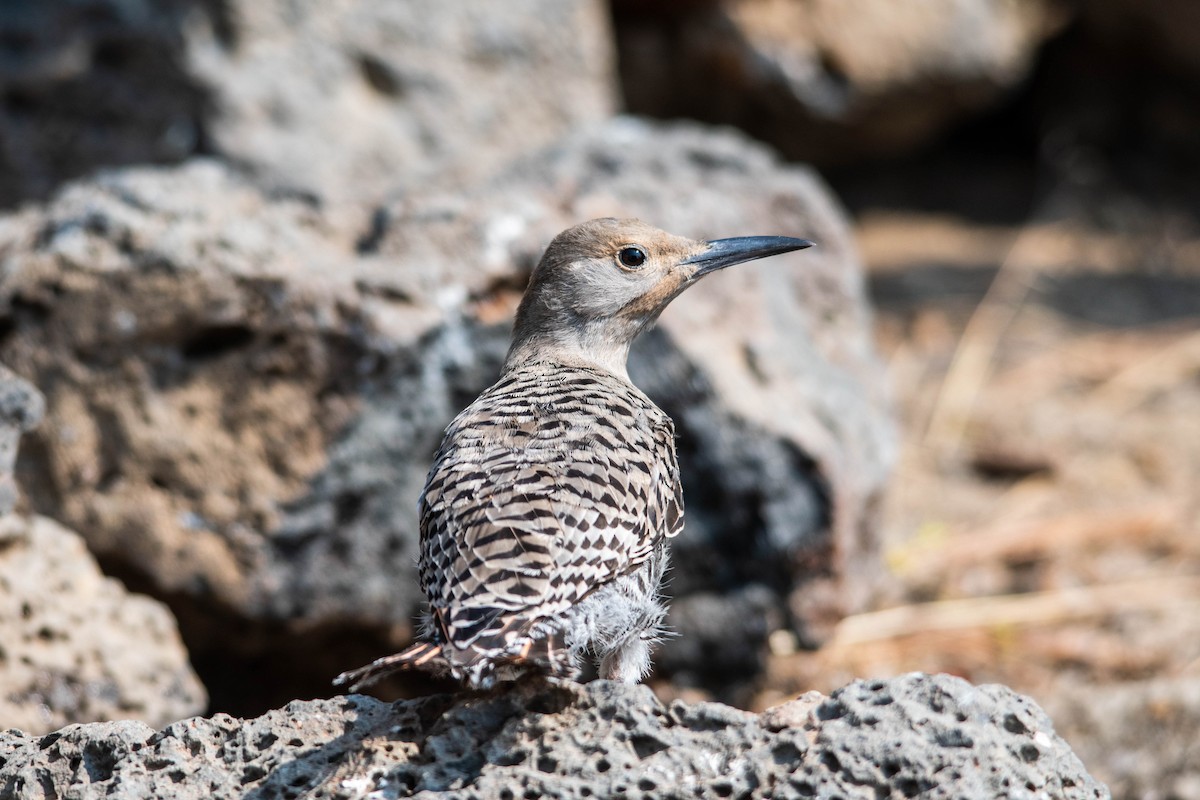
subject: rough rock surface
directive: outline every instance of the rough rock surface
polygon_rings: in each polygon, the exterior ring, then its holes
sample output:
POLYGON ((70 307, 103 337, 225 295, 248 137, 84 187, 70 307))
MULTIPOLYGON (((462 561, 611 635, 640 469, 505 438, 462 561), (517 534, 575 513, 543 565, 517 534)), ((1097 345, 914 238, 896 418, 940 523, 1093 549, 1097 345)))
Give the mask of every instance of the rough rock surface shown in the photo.
POLYGON ((76 2, 8 3, 0 9, 0 206, 47 195, 60 182, 103 165, 176 162, 197 153, 216 154, 261 172, 268 180, 335 199, 370 200, 409 181, 445 181, 490 173, 505 159, 551 142, 576 124, 604 119, 616 103, 607 11, 602 0, 519 0, 502 4, 476 0, 449 5, 435 0, 395 3, 262 0, 170 0, 153 3, 83 0, 76 2))
POLYGON ((0 698, 0 725, 40 733, 74 722, 130 718, 159 726, 205 709, 206 693, 190 667, 174 620, 163 605, 149 598, 130 594, 115 580, 103 577, 79 536, 46 518, 10 514, 0 517, 0 673, 3 677, 0 698))
POLYGON ((1067 20, 1064 6, 1042 0, 1015 3, 1004 0, 943 0, 903 5, 883 0, 723 0, 712 3, 647 4, 629 0, 615 2, 622 82, 631 111, 667 117, 682 116, 740 126, 795 157, 824 164, 899 153, 927 141, 950 124, 1000 99, 1027 76, 1038 46, 1067 20))
POLYGON ((0 364, 0 516, 7 514, 15 507, 18 497, 17 488, 13 474, 20 438, 26 432, 33 429, 40 421, 44 413, 44 398, 34 387, 0 364))
MULTIPOLYGON (((278 656, 281 668, 331 676, 368 653, 327 646, 373 629, 401 643, 421 597, 412 574, 417 542, 415 504, 432 453, 448 420, 496 377, 508 339, 511 314, 529 268, 553 234, 581 219, 608 214, 636 216, 688 236, 789 233, 818 240, 815 250, 729 271, 680 298, 634 357, 631 374, 678 421, 689 521, 678 551, 673 594, 743 597, 744 658, 696 681, 753 673, 767 631, 784 623, 812 641, 871 587, 872 514, 890 459, 890 436, 858 266, 842 216, 811 172, 780 165, 767 151, 732 134, 619 120, 521 163, 465 198, 452 192, 417 193, 383 209, 366 232, 340 226, 301 199, 266 195, 214 163, 118 173, 69 189, 46 208, 0 221, 0 314, 10 329, 0 356, 46 392, 48 420, 23 449, 18 473, 33 506, 81 531, 106 568, 174 604, 195 658, 222 657, 244 645, 278 656), (315 636, 282 653, 263 624, 315 636)), ((677 670, 711 668, 693 652, 677 670)), ((703 650, 730 649, 710 638, 703 650)))
POLYGON ((13 731, 0 735, 0 795, 25 800, 48 796, 149 798, 154 797, 340 798, 451 797, 465 798, 740 797, 1104 798, 1108 792, 1090 777, 1035 703, 998 685, 974 687, 958 678, 912 674, 885 681, 853 683, 827 698, 814 693, 756 716, 714 703, 661 705, 647 688, 603 682, 555 687, 542 683, 506 687, 486 695, 437 696, 388 705, 363 696, 294 703, 247 722, 224 715, 178 722, 157 733, 144 725, 128 722, 72 726, 40 738, 13 731))
POLYGON ((601 0, 511 0, 502 4, 481 0, 447 4, 439 0, 382 3, 364 0, 331 4, 322 0, 236 0, 224 3, 220 23, 191 43, 190 64, 217 106, 209 125, 214 149, 229 158, 251 164, 282 183, 340 199, 367 200, 399 187, 488 175, 514 155, 539 149, 582 122, 599 122, 612 113, 616 101, 607 9, 601 0))
POLYGON ((206 694, 190 667, 174 620, 164 606, 151 599, 129 594, 118 582, 104 577, 80 537, 48 518, 12 513, 18 497, 12 471, 21 435, 38 425, 45 409, 42 395, 28 383, 0 365, 0 724, 40 734, 69 723, 131 717, 159 726, 204 709, 206 694))

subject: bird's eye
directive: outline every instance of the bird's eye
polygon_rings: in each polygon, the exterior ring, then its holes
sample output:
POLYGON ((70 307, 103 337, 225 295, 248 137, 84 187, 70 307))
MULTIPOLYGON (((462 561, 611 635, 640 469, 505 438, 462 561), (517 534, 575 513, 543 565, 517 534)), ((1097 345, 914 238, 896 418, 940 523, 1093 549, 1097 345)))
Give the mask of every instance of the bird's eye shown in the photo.
POLYGON ((632 269, 640 268, 645 262, 647 258, 643 250, 638 247, 630 246, 621 249, 618 253, 618 258, 622 266, 632 269))

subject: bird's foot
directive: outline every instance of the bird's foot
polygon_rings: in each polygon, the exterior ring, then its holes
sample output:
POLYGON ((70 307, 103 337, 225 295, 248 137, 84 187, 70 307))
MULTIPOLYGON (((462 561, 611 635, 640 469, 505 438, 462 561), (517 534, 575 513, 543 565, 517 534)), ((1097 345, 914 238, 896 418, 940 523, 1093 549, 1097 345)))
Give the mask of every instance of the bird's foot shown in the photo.
POLYGON ((436 674, 446 672, 446 665, 441 653, 441 646, 429 643, 417 643, 401 652, 380 658, 363 667, 342 673, 333 680, 333 684, 339 686, 347 686, 349 691, 356 692, 402 669, 419 669, 436 674))

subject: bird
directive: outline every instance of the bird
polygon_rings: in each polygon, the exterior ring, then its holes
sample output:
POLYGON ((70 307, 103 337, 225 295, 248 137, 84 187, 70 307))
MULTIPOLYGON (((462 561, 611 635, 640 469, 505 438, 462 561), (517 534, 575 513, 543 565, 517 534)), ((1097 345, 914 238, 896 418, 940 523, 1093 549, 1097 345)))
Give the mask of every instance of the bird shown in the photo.
POLYGON ((593 660, 602 679, 637 684, 650 672, 652 646, 663 636, 666 603, 661 593, 670 540, 683 530, 683 497, 673 421, 630 381, 626 364, 631 345, 678 295, 707 275, 732 265, 813 246, 810 240, 781 236, 751 236, 699 241, 673 235, 635 219, 600 218, 569 227, 551 241, 533 272, 516 314, 512 338, 499 378, 447 426, 418 503, 420 538, 418 576, 428 604, 419 641, 403 651, 339 675, 334 682, 355 691, 400 669, 415 668, 482 690, 531 672, 556 679, 577 677, 585 660, 593 660))

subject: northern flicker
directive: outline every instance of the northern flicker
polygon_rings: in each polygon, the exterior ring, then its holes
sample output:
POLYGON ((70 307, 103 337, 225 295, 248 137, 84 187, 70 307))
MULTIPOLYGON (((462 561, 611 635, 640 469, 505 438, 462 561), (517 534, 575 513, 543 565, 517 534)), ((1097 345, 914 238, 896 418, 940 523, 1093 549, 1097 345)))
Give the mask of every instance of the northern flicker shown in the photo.
POLYGON ((666 609, 659 588, 668 559, 668 541, 684 527, 682 494, 671 419, 630 382, 625 365, 630 345, 675 297, 708 273, 742 262, 809 247, 805 239, 769 236, 696 241, 669 234, 638 221, 606 218, 583 223, 558 234, 535 269, 519 308, 502 376, 449 424, 419 500, 420 538, 419 579, 429 604, 422 642, 335 679, 356 689, 400 668, 415 667, 450 675, 478 689, 528 671, 573 677, 585 656, 597 659, 601 678, 637 683, 649 672, 651 646, 660 635, 666 609))

